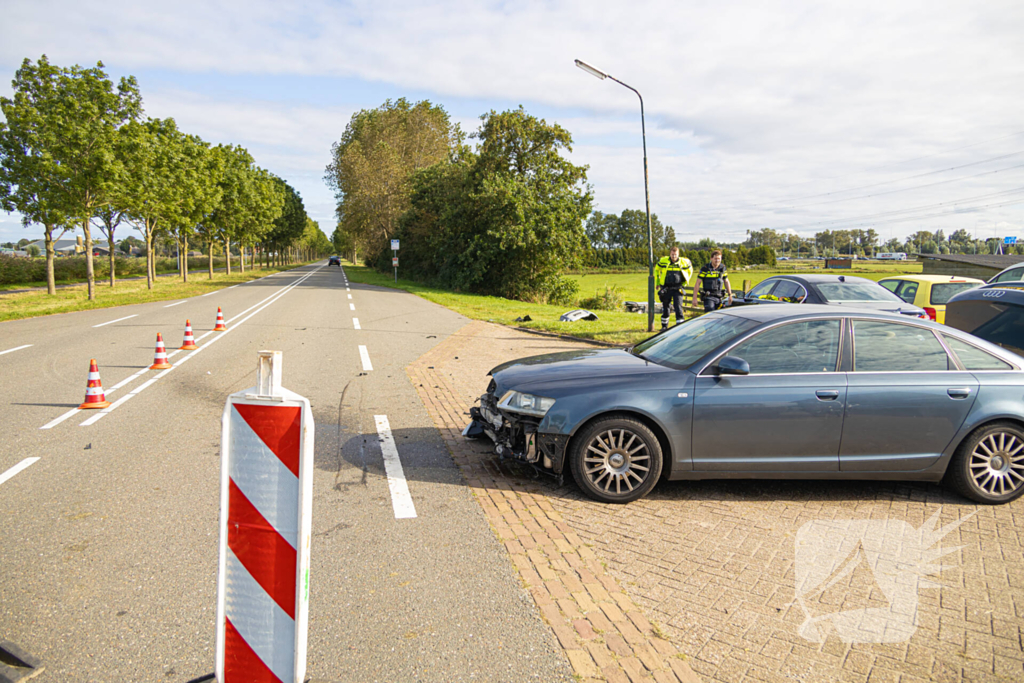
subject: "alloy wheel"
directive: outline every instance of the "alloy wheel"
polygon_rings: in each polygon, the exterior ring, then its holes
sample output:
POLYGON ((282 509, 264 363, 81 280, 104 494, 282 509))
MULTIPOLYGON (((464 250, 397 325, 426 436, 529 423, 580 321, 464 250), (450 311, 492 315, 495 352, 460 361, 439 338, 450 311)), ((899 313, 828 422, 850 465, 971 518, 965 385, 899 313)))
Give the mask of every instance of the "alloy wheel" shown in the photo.
POLYGON ((631 492, 644 483, 650 474, 651 464, 651 456, 644 439, 629 429, 615 428, 596 434, 587 446, 584 458, 584 474, 594 487, 605 492, 618 494, 631 492))
POLYGON ((999 496, 1014 492, 1024 484, 1024 442, 1016 434, 1000 431, 989 435, 979 441, 971 453, 969 465, 971 477, 978 488, 988 494, 999 496))

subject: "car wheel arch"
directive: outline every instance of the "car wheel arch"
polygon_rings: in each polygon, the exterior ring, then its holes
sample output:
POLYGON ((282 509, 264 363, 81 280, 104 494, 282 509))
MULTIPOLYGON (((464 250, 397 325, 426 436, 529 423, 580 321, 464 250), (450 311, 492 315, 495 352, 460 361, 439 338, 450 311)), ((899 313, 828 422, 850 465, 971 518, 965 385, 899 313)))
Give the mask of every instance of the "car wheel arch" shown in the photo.
POLYGON ((638 420, 650 429, 658 440, 662 450, 662 472, 659 480, 666 480, 671 473, 673 462, 673 450, 667 433, 660 423, 644 412, 626 408, 617 408, 596 413, 579 423, 573 431, 571 436, 565 447, 565 454, 571 453, 578 435, 584 431, 589 425, 598 420, 609 418, 629 418, 638 420))

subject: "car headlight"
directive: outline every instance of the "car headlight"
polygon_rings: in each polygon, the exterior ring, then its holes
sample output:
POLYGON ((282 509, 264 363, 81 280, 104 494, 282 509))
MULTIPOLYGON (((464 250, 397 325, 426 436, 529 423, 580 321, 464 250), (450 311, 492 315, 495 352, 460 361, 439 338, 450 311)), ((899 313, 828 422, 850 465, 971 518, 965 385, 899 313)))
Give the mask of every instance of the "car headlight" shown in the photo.
POLYGON ((504 394, 498 405, 499 408, 503 408, 510 411, 539 417, 543 417, 553 405, 556 399, 537 396, 510 390, 504 394))

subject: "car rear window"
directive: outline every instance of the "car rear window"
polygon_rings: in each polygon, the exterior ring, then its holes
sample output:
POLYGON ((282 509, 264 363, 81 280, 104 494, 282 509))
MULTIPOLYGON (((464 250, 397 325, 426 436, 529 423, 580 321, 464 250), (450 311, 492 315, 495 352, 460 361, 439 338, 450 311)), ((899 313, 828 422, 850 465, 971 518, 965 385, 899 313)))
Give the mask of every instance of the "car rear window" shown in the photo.
POLYGON ((757 326, 759 322, 736 316, 710 313, 678 325, 667 332, 640 343, 632 349, 633 353, 655 363, 678 369, 688 367, 705 355, 749 330, 757 326))
POLYGON ((944 283, 942 284, 933 284, 930 293, 930 303, 934 305, 945 305, 954 294, 979 286, 977 283, 944 283))
POLYGON ((945 336, 945 340, 967 370, 1011 370, 1012 366, 991 354, 950 336, 945 336))
POLYGON ((837 282, 833 283, 815 283, 818 289, 827 302, 873 301, 900 301, 900 299, 886 289, 876 284, 853 282, 837 282))

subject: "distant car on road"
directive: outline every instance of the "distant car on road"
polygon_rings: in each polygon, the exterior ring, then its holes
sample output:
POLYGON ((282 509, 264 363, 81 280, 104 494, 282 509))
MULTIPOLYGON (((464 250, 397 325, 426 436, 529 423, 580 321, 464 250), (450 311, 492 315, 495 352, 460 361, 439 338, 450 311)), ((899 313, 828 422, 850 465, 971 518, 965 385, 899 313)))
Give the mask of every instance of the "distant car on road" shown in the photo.
POLYGON ((335 265, 341 267, 341 260, 339 256, 331 255, 328 261, 328 266, 333 266, 335 265))
POLYGON ((878 284, 892 292, 905 301, 923 308, 930 319, 941 324, 945 321, 946 304, 953 295, 986 284, 981 280, 973 278, 932 275, 902 275, 895 277, 879 280, 878 284))
POLYGON ((777 303, 819 304, 842 306, 853 306, 923 318, 927 317, 924 310, 901 299, 872 280, 853 276, 824 274, 784 275, 770 277, 755 286, 741 298, 735 300, 734 305, 777 303))
POLYGON ((924 320, 860 309, 806 304, 802 306, 749 306, 704 314, 627 349, 585 349, 520 359, 497 366, 464 434, 491 438, 499 455, 560 476, 569 471, 583 492, 600 502, 627 503, 646 495, 659 480, 759 478, 945 481, 967 498, 989 504, 1010 502, 1024 493, 1024 358, 962 332, 924 320))

